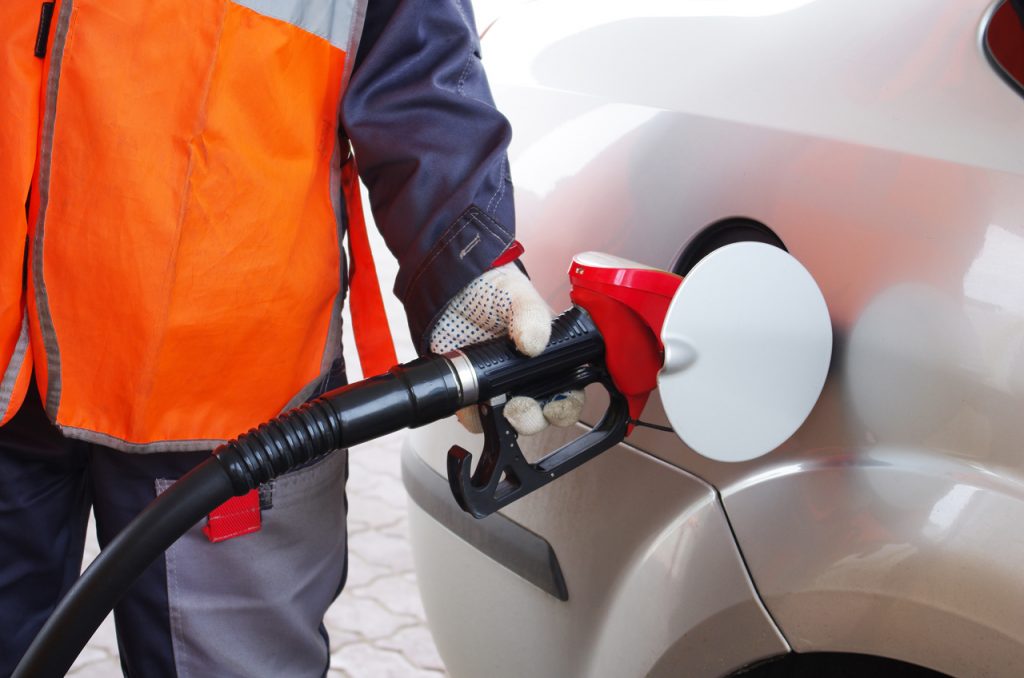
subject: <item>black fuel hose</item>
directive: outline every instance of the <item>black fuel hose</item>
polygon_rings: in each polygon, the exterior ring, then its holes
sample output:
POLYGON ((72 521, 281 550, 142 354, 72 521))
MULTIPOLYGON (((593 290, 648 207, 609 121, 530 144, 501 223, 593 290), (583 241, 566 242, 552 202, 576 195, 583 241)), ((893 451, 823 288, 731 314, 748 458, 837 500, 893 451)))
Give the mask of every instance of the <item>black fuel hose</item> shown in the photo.
POLYGON ((538 358, 522 357, 507 338, 483 342, 446 356, 430 356, 394 367, 388 373, 335 389, 248 432, 214 450, 214 455, 173 484, 132 521, 97 557, 55 609, 12 674, 12 678, 56 678, 63 677, 104 618, 151 562, 207 514, 232 496, 240 496, 288 471, 341 448, 350 447, 402 429, 420 426, 445 418, 463 406, 554 378, 603 356, 603 342, 587 312, 575 306, 554 320, 549 345, 538 358))
POLYGON ((98 558, 81 576, 48 619, 12 675, 27 678, 64 676, 74 661, 113 606, 150 563, 199 520, 234 494, 230 479, 212 459, 198 466, 164 492, 116 536, 98 558))

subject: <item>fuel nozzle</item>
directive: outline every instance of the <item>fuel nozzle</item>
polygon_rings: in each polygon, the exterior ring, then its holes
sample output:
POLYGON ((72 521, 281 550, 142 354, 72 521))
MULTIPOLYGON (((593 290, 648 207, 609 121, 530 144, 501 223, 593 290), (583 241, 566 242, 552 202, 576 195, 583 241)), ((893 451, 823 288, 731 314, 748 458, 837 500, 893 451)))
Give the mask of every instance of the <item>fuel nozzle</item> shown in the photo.
POLYGON ((656 383, 665 352, 659 337, 665 313, 682 279, 677 275, 599 253, 584 253, 574 258, 569 270, 574 306, 554 320, 551 340, 542 354, 529 360, 518 354, 506 339, 465 348, 462 353, 472 366, 465 372, 475 374, 482 385, 478 395, 480 416, 484 431, 484 443, 476 470, 471 472, 472 455, 461 446, 453 446, 448 453, 447 469, 450 486, 459 506, 479 519, 553 481, 622 441, 631 431, 656 383), (528 462, 517 443, 517 435, 503 415, 505 398, 519 394, 541 399, 592 384, 599 384, 609 395, 609 404, 600 421, 591 430, 534 463, 528 462))

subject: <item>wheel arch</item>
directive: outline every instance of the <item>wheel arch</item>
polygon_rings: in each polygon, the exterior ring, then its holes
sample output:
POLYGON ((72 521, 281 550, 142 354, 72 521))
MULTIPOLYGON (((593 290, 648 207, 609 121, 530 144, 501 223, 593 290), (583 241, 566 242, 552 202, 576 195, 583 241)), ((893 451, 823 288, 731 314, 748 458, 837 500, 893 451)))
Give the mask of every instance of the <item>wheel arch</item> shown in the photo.
POLYGON ((1024 490, 1016 477, 967 459, 896 448, 878 448, 845 454, 834 451, 816 460, 782 462, 722 489, 723 502, 753 581, 769 613, 795 652, 849 652, 893 658, 953 675, 1021 675, 1024 671, 1024 592, 1019 570, 1024 560, 1024 541, 1018 534, 1024 519, 1024 490))

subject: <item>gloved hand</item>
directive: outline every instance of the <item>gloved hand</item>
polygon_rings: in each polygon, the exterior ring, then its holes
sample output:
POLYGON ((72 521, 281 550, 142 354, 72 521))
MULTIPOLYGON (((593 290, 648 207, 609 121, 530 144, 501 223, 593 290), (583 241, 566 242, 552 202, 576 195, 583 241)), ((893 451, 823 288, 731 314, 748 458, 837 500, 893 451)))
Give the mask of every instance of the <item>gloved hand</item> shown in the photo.
MULTIPOLYGON (((514 263, 510 263, 487 271, 468 284, 446 306, 431 335, 430 348, 433 353, 444 353, 465 345, 509 334, 518 350, 528 356, 536 356, 544 350, 550 337, 552 312, 529 280, 514 263)), ((513 397, 505 404, 504 415, 519 434, 528 435, 542 431, 549 423, 561 426, 568 426, 578 421, 584 401, 583 391, 571 391, 556 396, 544 403, 522 396, 513 397)), ((471 405, 456 413, 459 420, 470 432, 479 433, 482 429, 477 408, 471 405)))

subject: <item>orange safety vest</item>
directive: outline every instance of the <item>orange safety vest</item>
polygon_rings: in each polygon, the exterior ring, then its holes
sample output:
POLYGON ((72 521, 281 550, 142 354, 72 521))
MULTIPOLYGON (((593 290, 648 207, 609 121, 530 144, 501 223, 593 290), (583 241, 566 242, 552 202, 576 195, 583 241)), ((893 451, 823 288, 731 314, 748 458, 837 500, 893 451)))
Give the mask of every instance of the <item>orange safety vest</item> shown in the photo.
MULTIPOLYGON (((353 319, 357 327, 387 331, 362 220, 357 177, 344 140, 339 140, 339 108, 360 33, 365 0, 62 0, 55 4, 44 60, 33 55, 40 10, 39 2, 1 0, 0 5, 0 355, 0 416, 9 420, 22 401, 33 369, 49 416, 67 435, 134 451, 194 449, 218 443, 307 398, 340 352, 340 315, 345 289, 342 238, 347 217, 353 254, 353 319), (26 223, 24 203, 32 188, 26 223)), ((361 335, 365 373, 377 372, 395 362, 391 340, 361 335)))

